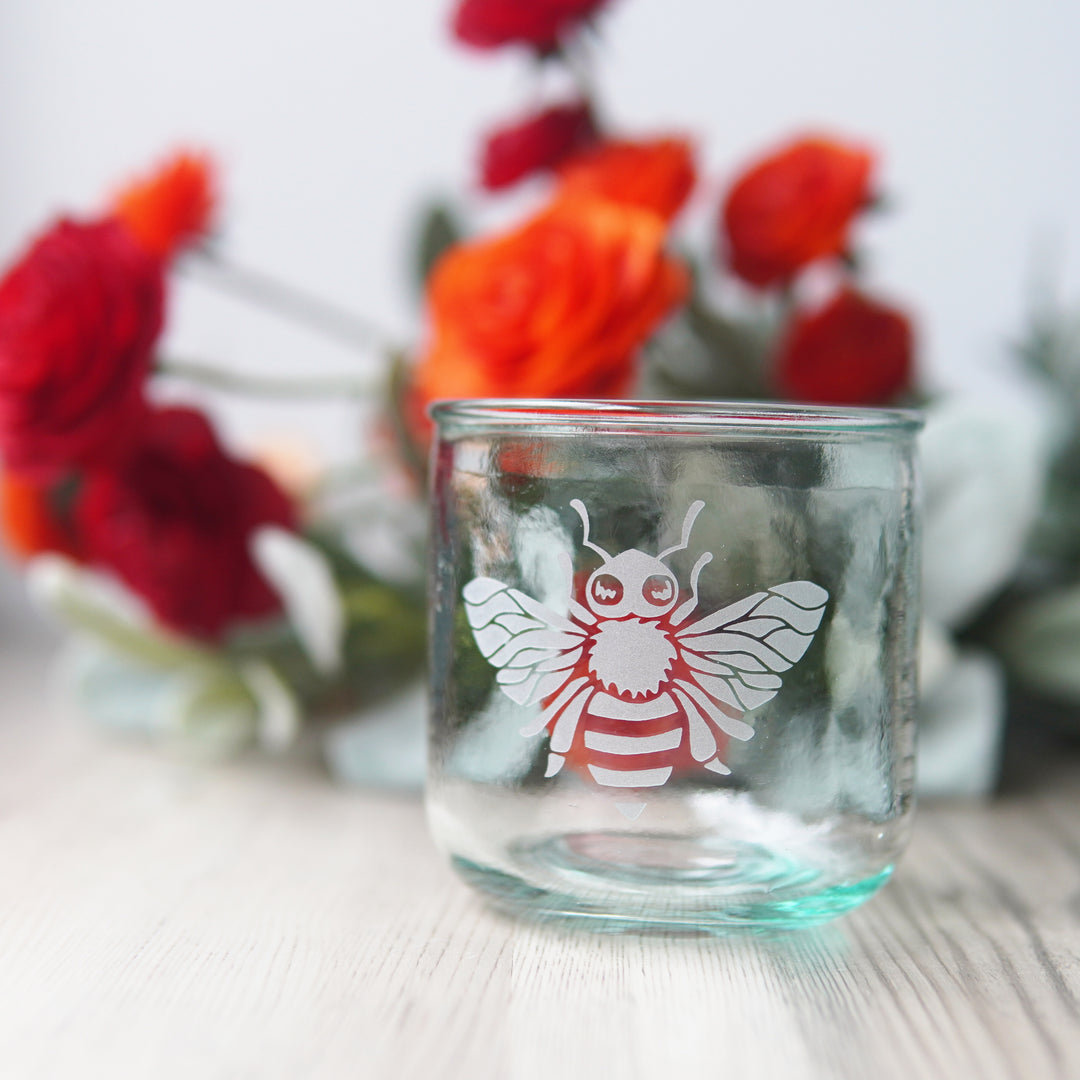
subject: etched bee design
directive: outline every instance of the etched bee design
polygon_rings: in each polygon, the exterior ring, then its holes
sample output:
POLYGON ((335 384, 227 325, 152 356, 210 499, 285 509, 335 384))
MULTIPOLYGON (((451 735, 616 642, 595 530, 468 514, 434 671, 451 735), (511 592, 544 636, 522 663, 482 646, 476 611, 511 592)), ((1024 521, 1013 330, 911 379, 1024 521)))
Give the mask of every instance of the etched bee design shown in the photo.
POLYGON ((498 670, 496 681, 503 694, 522 707, 542 705, 540 713, 520 730, 523 737, 550 733, 547 776, 558 774, 572 748, 596 784, 617 788, 653 788, 667 783, 681 755, 720 775, 731 771, 721 758, 729 738, 748 741, 755 731, 742 717, 772 699, 782 687, 782 675, 803 657, 820 625, 828 598, 826 590, 808 580, 787 582, 756 593, 705 616, 688 622, 697 606, 699 576, 713 555, 703 552, 692 569, 689 596, 680 603, 680 585, 663 560, 688 547, 691 529, 705 503, 694 501, 685 515, 680 543, 654 556, 633 548, 612 556, 589 539, 589 515, 580 499, 570 502, 583 522, 583 544, 604 560, 585 582, 584 605, 571 595, 565 617, 519 590, 489 577, 476 577, 462 589, 467 618, 480 653, 498 670))

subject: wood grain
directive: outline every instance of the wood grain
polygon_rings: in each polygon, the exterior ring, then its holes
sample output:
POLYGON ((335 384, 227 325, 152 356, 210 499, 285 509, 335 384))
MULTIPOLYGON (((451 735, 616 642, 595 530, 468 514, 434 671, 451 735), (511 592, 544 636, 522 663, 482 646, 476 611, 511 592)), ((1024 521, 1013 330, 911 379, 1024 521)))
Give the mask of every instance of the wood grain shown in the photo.
POLYGON ((334 789, 312 768, 242 764, 207 768, 46 715, 41 663, 9 655, 0 662, 0 1069, 3 1080, 362 1077, 366 1080, 717 1077, 852 1080, 1080 1077, 1080 766, 1063 762, 1039 792, 994 803, 923 809, 911 849, 893 883, 865 908, 823 930, 775 937, 597 936, 520 925, 490 912, 454 879, 428 841, 416 801, 334 789))

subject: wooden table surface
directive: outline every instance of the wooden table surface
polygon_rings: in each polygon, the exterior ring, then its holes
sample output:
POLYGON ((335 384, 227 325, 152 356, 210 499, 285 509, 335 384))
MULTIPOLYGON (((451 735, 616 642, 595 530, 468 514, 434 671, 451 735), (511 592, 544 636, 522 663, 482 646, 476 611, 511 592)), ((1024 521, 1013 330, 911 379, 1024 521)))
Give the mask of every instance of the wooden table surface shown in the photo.
POLYGON ((3 1080, 289 1078, 535 1078, 804 1077, 913 1080, 1080 1077, 1080 769, 1075 762, 1054 762, 1038 790, 984 805, 923 808, 914 842, 894 881, 864 908, 825 929, 775 937, 598 936, 518 924, 489 912, 451 873, 429 843, 418 800, 336 789, 312 767, 250 763, 208 768, 47 715, 42 663, 7 654, 0 662, 0 1069, 3 1080))

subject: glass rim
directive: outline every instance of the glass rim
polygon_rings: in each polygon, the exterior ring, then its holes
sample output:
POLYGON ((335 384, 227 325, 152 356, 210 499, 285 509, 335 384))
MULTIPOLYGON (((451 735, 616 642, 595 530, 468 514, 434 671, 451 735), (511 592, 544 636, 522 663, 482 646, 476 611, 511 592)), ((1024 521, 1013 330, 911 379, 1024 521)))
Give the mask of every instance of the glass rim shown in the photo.
POLYGON ((428 406, 428 415, 439 425, 446 423, 470 429, 521 427, 595 431, 729 432, 764 431, 772 435, 826 433, 904 434, 917 432, 924 424, 923 414, 916 409, 811 405, 781 402, 706 400, 650 400, 507 398, 479 398, 439 400, 428 406))

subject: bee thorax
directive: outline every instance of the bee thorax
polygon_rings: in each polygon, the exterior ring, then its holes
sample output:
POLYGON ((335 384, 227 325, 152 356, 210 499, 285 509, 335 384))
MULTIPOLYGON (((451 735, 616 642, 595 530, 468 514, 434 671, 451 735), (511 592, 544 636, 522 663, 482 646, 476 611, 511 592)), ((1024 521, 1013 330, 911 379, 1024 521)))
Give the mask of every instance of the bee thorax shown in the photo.
POLYGON ((666 631, 657 622, 633 618, 622 620, 609 620, 599 624, 589 653, 589 670, 606 688, 619 695, 655 695, 670 672, 672 662, 677 654, 676 647, 666 631))

